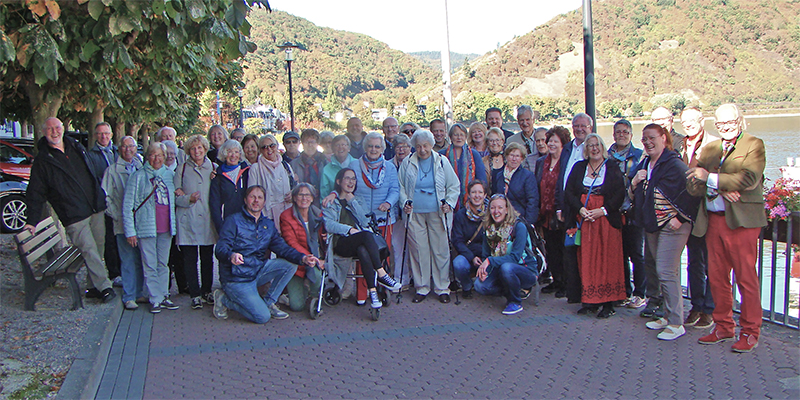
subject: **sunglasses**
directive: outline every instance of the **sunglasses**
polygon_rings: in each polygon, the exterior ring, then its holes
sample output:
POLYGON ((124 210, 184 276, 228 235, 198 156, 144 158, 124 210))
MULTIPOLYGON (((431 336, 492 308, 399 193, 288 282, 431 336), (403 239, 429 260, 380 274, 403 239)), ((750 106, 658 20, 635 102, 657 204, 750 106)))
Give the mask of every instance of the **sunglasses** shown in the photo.
POLYGON ((408 135, 414 134, 412 133, 416 132, 412 129, 407 129, 400 132, 408 135))
POLYGON ((265 145, 261 146, 260 147, 261 150, 265 150, 269 148, 273 148, 277 147, 277 144, 273 143, 269 145, 265 145))

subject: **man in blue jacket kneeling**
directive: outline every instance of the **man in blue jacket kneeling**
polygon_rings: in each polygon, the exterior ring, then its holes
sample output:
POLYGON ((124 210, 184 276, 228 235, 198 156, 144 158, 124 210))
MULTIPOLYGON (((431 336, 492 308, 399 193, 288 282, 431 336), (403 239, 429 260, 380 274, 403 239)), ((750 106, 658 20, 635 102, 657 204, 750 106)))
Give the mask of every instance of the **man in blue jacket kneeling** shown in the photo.
POLYGON ((288 314, 280 310, 276 304, 278 297, 294 274, 300 262, 309 266, 320 265, 321 261, 312 255, 304 255, 291 247, 283 240, 272 221, 262 215, 265 199, 265 189, 260 186, 252 186, 245 192, 245 205, 242 211, 227 218, 223 224, 215 252, 220 264, 219 271, 222 290, 217 289, 214 293, 214 316, 219 319, 227 319, 227 309, 233 309, 255 323, 264 324, 271 318, 282 319, 288 318, 288 314), (269 282, 271 284, 266 296, 262 298, 257 288, 269 282), (269 252, 274 252, 278 258, 268 259, 269 252))

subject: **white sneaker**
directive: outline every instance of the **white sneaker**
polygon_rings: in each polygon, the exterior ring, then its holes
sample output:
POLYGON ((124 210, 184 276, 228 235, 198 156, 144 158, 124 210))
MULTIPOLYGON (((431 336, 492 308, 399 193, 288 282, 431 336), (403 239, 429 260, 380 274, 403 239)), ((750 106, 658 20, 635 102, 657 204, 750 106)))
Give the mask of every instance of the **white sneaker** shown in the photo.
POLYGON ((124 308, 127 310, 135 310, 139 308, 138 304, 134 301, 133 300, 129 300, 124 303, 124 308))
POLYGON ((659 319, 651 321, 646 323, 646 327, 649 329, 654 330, 661 330, 665 328, 669 325, 667 320, 663 318, 659 318, 659 319))
POLYGON ((279 304, 289 306, 290 304, 289 298, 287 294, 282 294, 279 296, 278 303, 279 304))
POLYGON ((683 325, 677 326, 677 328, 667 325, 662 332, 657 335, 658 340, 662 340, 669 341, 677 339, 679 337, 684 335, 686 331, 683 325))

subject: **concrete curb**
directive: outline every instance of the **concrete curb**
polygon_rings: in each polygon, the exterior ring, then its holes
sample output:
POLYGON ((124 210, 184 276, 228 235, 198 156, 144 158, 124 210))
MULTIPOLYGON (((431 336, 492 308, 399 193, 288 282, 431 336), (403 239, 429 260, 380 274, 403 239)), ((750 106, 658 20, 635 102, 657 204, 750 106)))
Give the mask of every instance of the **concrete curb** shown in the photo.
POLYGON ((122 294, 120 290, 117 290, 118 297, 114 301, 115 305, 108 321, 97 317, 90 323, 84 342, 76 358, 73 362, 61 387, 56 397, 60 399, 94 399, 100 383, 106 364, 111 346, 120 321, 123 309, 123 305, 120 299, 122 294))

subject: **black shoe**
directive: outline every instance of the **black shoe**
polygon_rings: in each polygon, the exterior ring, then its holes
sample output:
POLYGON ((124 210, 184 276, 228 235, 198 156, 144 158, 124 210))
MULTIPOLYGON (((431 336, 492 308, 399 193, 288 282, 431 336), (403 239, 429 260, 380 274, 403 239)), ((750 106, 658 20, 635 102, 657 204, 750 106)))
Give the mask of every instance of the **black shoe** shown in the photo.
POLYGON ((90 288, 85 291, 85 297, 88 298, 92 298, 101 299, 103 296, 102 292, 95 288, 90 288))
POLYGON ((529 289, 520 289, 520 295, 521 299, 528 299, 532 292, 532 288, 527 288, 529 289))
POLYGON ((113 288, 107 288, 101 292, 101 298, 103 302, 104 303, 108 303, 114 299, 117 295, 113 288))
POLYGON ((581 303, 581 300, 579 299, 568 299, 567 302, 569 304, 576 304, 581 303))
POLYGON ((559 291, 559 286, 554 283, 550 283, 550 284, 542 288, 541 291, 543 294, 555 293, 559 291))
POLYGON ((426 296, 418 293, 416 294, 415 294, 413 299, 412 302, 415 303, 419 303, 425 300, 426 296))
POLYGON ((449 294, 441 294, 437 297, 439 297, 439 301, 444 304, 446 304, 450 302, 451 300, 449 294))
POLYGON ((168 310, 175 310, 179 309, 179 306, 173 303, 169 298, 165 298, 161 303, 161 307, 168 310))
POLYGON ((465 299, 470 299, 473 297, 472 293, 472 289, 468 290, 466 290, 462 291, 462 298, 465 299))
POLYGON ((584 306, 578 310, 576 314, 581 315, 594 314, 598 312, 598 307, 596 306, 584 306))
POLYGON ((545 285, 550 284, 553 282, 553 278, 551 276, 547 275, 545 276, 540 276, 538 279, 539 284, 541 285, 545 285))
POLYGON ((657 303, 653 302, 648 302, 647 306, 640 313, 640 317, 647 318, 660 318, 664 316, 664 312, 661 305, 657 303))
POLYGON ((608 318, 616 314, 616 313, 612 305, 604 305, 601 310, 597 315, 597 318, 602 319, 608 318))
POLYGON ((555 297, 558 298, 562 298, 566 297, 566 293, 565 289, 561 288, 555 292, 555 297))

